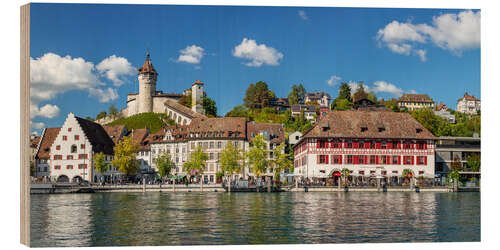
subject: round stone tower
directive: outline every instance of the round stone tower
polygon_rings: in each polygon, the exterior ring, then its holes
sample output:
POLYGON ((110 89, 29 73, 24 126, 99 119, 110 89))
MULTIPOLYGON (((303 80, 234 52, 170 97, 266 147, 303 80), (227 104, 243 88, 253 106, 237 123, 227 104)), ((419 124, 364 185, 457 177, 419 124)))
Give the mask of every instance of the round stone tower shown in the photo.
POLYGON ((153 96, 156 91, 156 83, 158 74, 154 68, 151 62, 150 56, 148 51, 146 60, 143 65, 143 66, 138 69, 139 90, 138 101, 137 99, 138 107, 138 113, 153 112, 153 96))

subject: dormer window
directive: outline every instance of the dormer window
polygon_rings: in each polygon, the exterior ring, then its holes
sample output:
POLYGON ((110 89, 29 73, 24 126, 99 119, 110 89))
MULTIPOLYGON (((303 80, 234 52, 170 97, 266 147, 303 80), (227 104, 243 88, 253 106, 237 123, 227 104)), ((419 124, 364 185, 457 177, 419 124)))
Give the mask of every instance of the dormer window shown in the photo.
POLYGON ((383 127, 379 127, 378 130, 380 132, 384 132, 385 130, 385 128, 383 127))
POLYGON ((361 127, 361 132, 364 132, 368 130, 368 128, 366 127, 361 127))
POLYGON ((423 130, 422 128, 416 128, 416 133, 420 133, 424 131, 423 130))

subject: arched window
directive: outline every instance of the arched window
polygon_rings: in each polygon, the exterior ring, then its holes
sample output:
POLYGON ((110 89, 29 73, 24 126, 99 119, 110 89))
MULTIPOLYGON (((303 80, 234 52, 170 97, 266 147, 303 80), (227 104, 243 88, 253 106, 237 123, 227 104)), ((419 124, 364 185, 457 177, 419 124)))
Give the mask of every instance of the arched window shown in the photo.
POLYGON ((73 144, 71 147, 71 153, 76 153, 77 151, 77 146, 73 144))

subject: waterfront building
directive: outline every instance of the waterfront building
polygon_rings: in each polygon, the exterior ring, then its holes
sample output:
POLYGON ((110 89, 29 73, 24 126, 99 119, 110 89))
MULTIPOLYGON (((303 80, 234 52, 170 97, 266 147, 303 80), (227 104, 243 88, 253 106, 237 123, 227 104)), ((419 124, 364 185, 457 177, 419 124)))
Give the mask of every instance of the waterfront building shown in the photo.
POLYGON ((314 121, 316 120, 317 110, 316 106, 314 105, 295 104, 291 106, 291 115, 295 117, 298 117, 303 113, 305 119, 314 121))
POLYGON ((48 178, 50 175, 50 163, 51 159, 50 154, 51 147, 61 128, 45 128, 41 135, 39 144, 38 144, 35 156, 35 177, 41 177, 48 178))
POLYGON ((435 136, 426 129, 407 113, 401 113, 386 111, 331 111, 302 136, 299 142, 293 147, 294 153, 294 172, 306 178, 319 179, 338 178, 343 168, 351 170, 351 180, 355 182, 365 180, 369 178, 383 178, 387 180, 399 181, 404 169, 410 169, 414 176, 422 176, 426 178, 434 178, 434 166, 435 136))
POLYGON ((468 169, 466 164, 467 158, 473 154, 478 154, 480 157, 481 151, 481 141, 479 136, 476 134, 471 137, 456 137, 444 136, 437 138, 436 145, 436 174, 439 176, 447 176, 451 171, 451 165, 454 159, 457 159, 460 163, 463 170, 462 173, 464 174, 471 173, 472 175, 472 170, 468 169))
POLYGON ((462 113, 471 114, 476 114, 480 111, 481 105, 481 104, 480 100, 475 97, 470 95, 466 92, 465 95, 457 101, 457 111, 462 113))
POLYGON ((398 100, 398 105, 400 109, 415 110, 417 110, 427 108, 432 108, 434 104, 434 101, 426 94, 403 94, 398 100))
POLYGON ((320 106, 321 107, 329 107, 331 97, 328 93, 322 92, 308 92, 310 93, 306 93, 305 96, 304 103, 306 104, 312 102, 318 103, 320 106))
POLYGON ((110 163, 113 157, 113 151, 114 143, 100 124, 76 116, 72 113, 69 113, 63 125, 58 132, 56 137, 49 150, 50 160, 50 173, 51 179, 60 182, 79 182, 83 180, 92 181, 97 181, 93 160, 94 154, 102 152, 105 156, 106 163, 110 163))

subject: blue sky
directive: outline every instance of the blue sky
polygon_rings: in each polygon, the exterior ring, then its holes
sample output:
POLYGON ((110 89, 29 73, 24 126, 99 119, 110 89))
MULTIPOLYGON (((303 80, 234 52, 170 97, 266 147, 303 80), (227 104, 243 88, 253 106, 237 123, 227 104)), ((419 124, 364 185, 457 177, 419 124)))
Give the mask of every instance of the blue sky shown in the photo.
POLYGON ((479 10, 350 8, 244 7, 158 5, 89 5, 67 4, 31 4, 31 40, 32 130, 39 131, 43 127, 60 127, 70 111, 81 117, 93 116, 113 104, 121 109, 126 107, 126 94, 137 92, 136 69, 144 63, 146 51, 149 47, 153 64, 159 73, 157 89, 166 92, 180 93, 198 79, 204 82, 207 95, 216 101, 219 115, 223 115, 242 102, 247 86, 260 80, 265 81, 278 96, 286 96, 293 84, 302 83, 308 91, 324 91, 336 98, 340 81, 348 82, 355 88, 357 82, 362 81, 381 98, 396 98, 403 93, 427 93, 437 102, 443 102, 456 109, 456 101, 467 91, 480 99, 480 61, 479 10))

